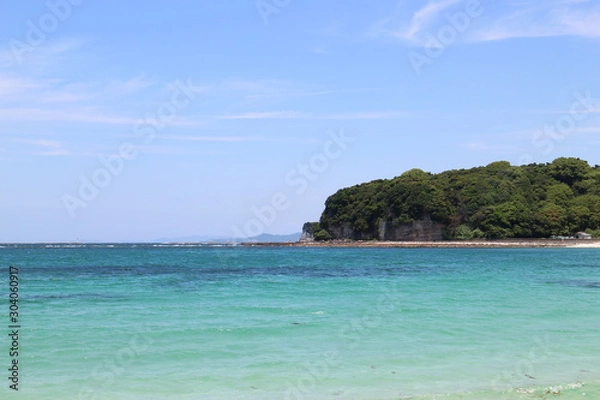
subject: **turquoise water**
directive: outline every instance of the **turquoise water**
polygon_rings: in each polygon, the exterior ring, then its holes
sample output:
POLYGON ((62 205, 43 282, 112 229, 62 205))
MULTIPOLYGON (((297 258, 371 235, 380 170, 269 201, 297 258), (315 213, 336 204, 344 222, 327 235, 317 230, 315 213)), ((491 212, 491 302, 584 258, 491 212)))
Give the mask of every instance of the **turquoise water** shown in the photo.
POLYGON ((492 399, 600 399, 600 258, 596 249, 344 249, 208 247, 160 247, 148 245, 82 246, 5 246, 0 249, 0 293, 9 293, 8 266, 19 267, 20 376, 18 394, 8 388, 9 346, 8 296, 3 294, 0 347, 0 399, 492 399))

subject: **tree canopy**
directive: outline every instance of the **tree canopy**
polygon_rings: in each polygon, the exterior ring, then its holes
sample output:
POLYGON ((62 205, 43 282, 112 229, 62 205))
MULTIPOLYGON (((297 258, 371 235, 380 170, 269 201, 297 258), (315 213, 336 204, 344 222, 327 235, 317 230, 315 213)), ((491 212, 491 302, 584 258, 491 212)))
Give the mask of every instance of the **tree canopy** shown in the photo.
POLYGON ((477 237, 494 238, 542 238, 557 235, 571 235, 580 231, 586 231, 595 235, 600 234, 600 166, 591 167, 587 162, 579 159, 561 157, 551 163, 514 166, 505 161, 494 162, 484 167, 446 171, 435 175, 418 169, 412 169, 393 179, 373 181, 340 190, 328 198, 315 237, 323 239, 335 238, 335 228, 345 224, 362 238, 376 239, 381 222, 407 224, 419 220, 431 220, 445 225, 447 239, 469 239, 477 237))

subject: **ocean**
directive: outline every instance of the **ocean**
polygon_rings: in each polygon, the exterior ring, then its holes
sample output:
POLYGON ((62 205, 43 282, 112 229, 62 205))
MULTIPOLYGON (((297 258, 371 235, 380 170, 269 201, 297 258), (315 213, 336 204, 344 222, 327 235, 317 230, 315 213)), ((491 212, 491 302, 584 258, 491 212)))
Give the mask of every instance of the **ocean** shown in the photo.
POLYGON ((0 245, 1 336, 0 341, 0 399, 267 399, 336 399, 359 400, 426 399, 600 399, 600 257, 597 249, 433 249, 230 247, 138 244, 90 245, 36 245, 0 245))

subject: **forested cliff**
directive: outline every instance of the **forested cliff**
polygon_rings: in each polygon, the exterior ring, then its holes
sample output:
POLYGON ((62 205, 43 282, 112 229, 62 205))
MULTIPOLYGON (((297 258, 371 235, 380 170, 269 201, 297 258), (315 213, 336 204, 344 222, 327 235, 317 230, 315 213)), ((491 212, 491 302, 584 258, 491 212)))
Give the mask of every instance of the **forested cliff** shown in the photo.
POLYGON ((319 222, 308 227, 315 239, 398 240, 429 240, 485 238, 545 238, 554 235, 571 235, 582 230, 600 237, 600 166, 591 167, 585 160, 562 157, 550 163, 513 166, 504 161, 495 162, 483 167, 447 171, 433 175, 418 169, 412 169, 393 179, 374 181, 343 189, 328 198, 319 222))

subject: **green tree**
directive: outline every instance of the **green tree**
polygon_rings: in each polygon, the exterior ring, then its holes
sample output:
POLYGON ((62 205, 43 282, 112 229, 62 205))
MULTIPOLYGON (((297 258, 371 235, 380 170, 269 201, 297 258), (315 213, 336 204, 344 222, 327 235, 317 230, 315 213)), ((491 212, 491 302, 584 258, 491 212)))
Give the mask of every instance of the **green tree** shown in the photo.
POLYGON ((570 233, 567 224, 567 213, 565 209, 553 203, 548 203, 539 210, 537 215, 540 231, 542 235, 569 235, 570 233))
POLYGON ((591 168, 587 162, 579 159, 580 158, 569 158, 561 157, 553 161, 550 165, 550 173, 553 178, 570 186, 572 186, 575 182, 583 180, 587 173, 591 171, 591 168))
POLYGON ((573 198, 574 194, 573 190, 567 185, 563 183, 559 183, 548 187, 547 192, 547 200, 551 203, 559 205, 562 207, 566 207, 573 198))
POLYGON ((591 215, 590 211, 587 207, 583 206, 574 206, 567 209, 567 215, 569 230, 572 234, 580 231, 584 231, 590 228, 590 219, 591 215))
POLYGON ((472 229, 467 225, 463 224, 463 225, 458 226, 453 236, 455 239, 462 240, 468 240, 473 239, 475 235, 474 234, 472 229))
POLYGON ((592 170, 584 176, 582 181, 575 184, 574 187, 577 192, 581 194, 589 194, 600 195, 600 170, 592 170))

